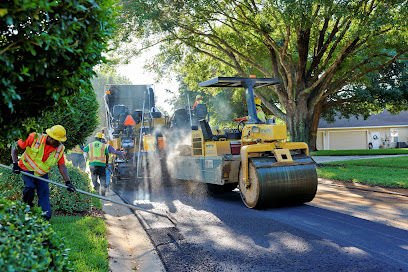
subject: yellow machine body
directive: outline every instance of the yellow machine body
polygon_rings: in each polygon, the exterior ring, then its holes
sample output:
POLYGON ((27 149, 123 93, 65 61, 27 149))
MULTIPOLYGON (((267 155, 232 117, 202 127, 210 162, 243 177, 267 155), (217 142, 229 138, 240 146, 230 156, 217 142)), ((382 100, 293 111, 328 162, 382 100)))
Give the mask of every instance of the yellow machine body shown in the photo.
MULTIPOLYGON (((186 109, 176 110, 171 128, 173 134, 167 139, 168 154, 172 154, 167 160, 169 164, 168 171, 171 177, 175 179, 205 183, 211 188, 216 185, 226 191, 239 187, 241 197, 246 206, 250 208, 268 207, 278 204, 300 204, 313 200, 317 190, 317 176, 315 163, 309 155, 308 145, 303 142, 289 142, 286 125, 272 122, 262 122, 257 116, 254 99, 253 88, 269 86, 281 83, 279 79, 267 78, 251 78, 219 77, 198 84, 202 87, 241 87, 246 89, 245 93, 248 110, 247 122, 240 132, 237 128, 221 129, 210 127, 207 119, 200 119, 196 122, 192 122, 191 115, 186 109), (184 141, 186 136, 191 136, 191 142, 184 141), (180 128, 179 131, 175 130, 176 126, 180 128)), ((145 135, 146 149, 150 149, 147 136, 145 135)))

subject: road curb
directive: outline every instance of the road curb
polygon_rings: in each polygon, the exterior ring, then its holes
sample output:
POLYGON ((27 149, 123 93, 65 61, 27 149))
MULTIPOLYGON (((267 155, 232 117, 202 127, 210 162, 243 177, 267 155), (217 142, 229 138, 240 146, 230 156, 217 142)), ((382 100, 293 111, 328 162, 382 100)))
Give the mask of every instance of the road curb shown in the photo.
MULTIPOLYGON (((107 229, 109 246, 108 250, 110 271, 115 272, 130 271, 155 272, 166 271, 151 241, 135 214, 129 208, 102 200, 102 209, 105 213, 105 221, 107 229)), ((106 195, 111 199, 119 202, 123 202, 121 198, 111 190, 106 195)))

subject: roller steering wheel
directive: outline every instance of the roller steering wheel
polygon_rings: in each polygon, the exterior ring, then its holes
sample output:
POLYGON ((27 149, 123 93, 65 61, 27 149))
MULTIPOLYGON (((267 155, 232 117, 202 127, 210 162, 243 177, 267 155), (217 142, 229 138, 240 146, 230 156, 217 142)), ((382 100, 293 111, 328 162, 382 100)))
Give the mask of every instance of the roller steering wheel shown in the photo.
POLYGON ((237 126, 238 131, 241 133, 245 125, 245 121, 247 120, 243 120, 239 121, 239 122, 237 126))

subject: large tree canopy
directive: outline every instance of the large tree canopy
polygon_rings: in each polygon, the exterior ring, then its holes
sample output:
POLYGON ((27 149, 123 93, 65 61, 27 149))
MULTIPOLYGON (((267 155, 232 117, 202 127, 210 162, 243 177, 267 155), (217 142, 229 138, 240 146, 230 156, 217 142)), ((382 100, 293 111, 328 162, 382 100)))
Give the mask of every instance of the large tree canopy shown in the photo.
POLYGON ((3 1, 0 7, 0 68, 1 108, 0 123, 2 128, 0 132, 0 144, 18 138, 21 132, 26 132, 25 121, 31 117, 40 117, 47 111, 60 111, 64 109, 68 112, 74 113, 76 109, 70 107, 69 97, 93 90, 89 79, 95 74, 91 68, 103 60, 101 53, 106 47, 108 37, 113 33, 115 26, 113 21, 115 15, 114 0, 87 0, 65 1, 32 0, 28 1, 10 1, 3 1))
MULTIPOLYGON (((163 0, 123 0, 124 9, 122 15, 124 29, 123 36, 136 32, 140 37, 147 37, 146 45, 162 42, 161 60, 165 67, 174 63, 186 76, 186 81, 193 84, 217 76, 248 76, 253 73, 259 77, 279 77, 283 83, 271 89, 257 91, 265 107, 278 117, 286 121, 292 141, 307 141, 311 149, 315 149, 316 131, 321 114, 332 108, 350 110, 354 104, 361 101, 361 94, 372 82, 370 74, 387 66, 406 56, 408 50, 407 39, 407 13, 408 3, 404 0, 239 0, 167 1, 163 0)), ((367 106, 359 110, 368 110, 367 106)))

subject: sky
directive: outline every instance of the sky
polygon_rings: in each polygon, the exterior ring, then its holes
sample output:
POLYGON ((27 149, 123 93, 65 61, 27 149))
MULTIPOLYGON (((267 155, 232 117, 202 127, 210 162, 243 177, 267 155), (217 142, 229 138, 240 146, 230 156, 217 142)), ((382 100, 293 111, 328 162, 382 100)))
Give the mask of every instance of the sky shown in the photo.
POLYGON ((118 71, 120 75, 124 76, 130 79, 132 83, 136 85, 153 84, 153 89, 155 93, 156 99, 156 105, 164 109, 167 113, 171 115, 172 111, 172 107, 165 102, 166 99, 171 98, 169 94, 164 89, 168 89, 178 94, 178 89, 179 85, 174 75, 171 80, 165 79, 160 80, 160 82, 155 82, 155 74, 144 70, 143 66, 148 59, 153 57, 157 52, 157 50, 151 50, 143 53, 139 56, 131 59, 130 64, 121 66, 118 71))

